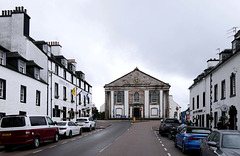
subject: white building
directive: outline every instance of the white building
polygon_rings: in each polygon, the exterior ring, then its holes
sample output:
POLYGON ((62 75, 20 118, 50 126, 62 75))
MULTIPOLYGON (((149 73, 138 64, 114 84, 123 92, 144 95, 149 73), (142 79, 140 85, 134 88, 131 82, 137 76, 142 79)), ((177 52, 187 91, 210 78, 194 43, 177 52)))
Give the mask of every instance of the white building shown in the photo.
POLYGON ((225 123, 228 119, 230 122, 230 129, 239 129, 240 125, 239 118, 240 120, 240 114, 238 114, 240 107, 240 87, 239 83, 240 77, 240 42, 239 33, 237 33, 232 44, 232 49, 222 51, 219 55, 219 59, 214 59, 208 60, 208 68, 194 80, 194 83, 189 87, 190 93, 190 111, 191 118, 196 124, 196 125, 209 127, 213 128, 217 128, 217 123, 220 118, 224 120, 225 123))
POLYGON ((75 119, 80 116, 91 116, 93 104, 92 103, 92 87, 85 79, 85 74, 81 71, 76 71, 76 66, 77 64, 74 59, 66 59, 61 52, 61 47, 58 42, 54 42, 36 41, 30 37, 29 31, 30 27, 30 18, 23 7, 16 7, 15 10, 6 10, 2 11, 2 16, 0 16, 0 45, 5 48, 9 50, 8 55, 1 55, 5 56, 6 60, 5 64, 8 64, 8 58, 12 57, 16 58, 16 55, 24 61, 18 61, 18 70, 23 67, 26 71, 24 76, 17 76, 20 74, 9 70, 6 66, 2 65, 0 69, 6 71, 7 74, 1 74, 0 78, 5 84, 2 88, 5 99, 0 97, 0 104, 3 103, 7 105, 4 107, 0 107, 0 112, 5 115, 6 114, 18 113, 18 111, 23 111, 27 114, 34 113, 29 105, 20 110, 18 99, 11 98, 11 96, 16 97, 14 96, 20 97, 20 95, 15 92, 20 92, 19 86, 23 84, 27 87, 26 96, 31 99, 27 100, 32 103, 36 103, 36 90, 41 91, 41 111, 35 111, 39 114, 47 114, 55 120, 75 119), (29 80, 27 73, 28 68, 30 73, 39 76, 39 80, 33 79, 29 80), (16 109, 13 113, 7 106, 10 106, 9 102, 16 109), (72 95, 72 90, 75 90, 75 95, 72 95), (10 83, 16 81, 18 83, 10 83), (9 94, 14 93, 13 96, 9 94))
POLYGON ((180 119, 181 107, 180 105, 176 103, 173 99, 173 96, 171 95, 169 95, 169 117, 171 118, 175 118, 180 119))

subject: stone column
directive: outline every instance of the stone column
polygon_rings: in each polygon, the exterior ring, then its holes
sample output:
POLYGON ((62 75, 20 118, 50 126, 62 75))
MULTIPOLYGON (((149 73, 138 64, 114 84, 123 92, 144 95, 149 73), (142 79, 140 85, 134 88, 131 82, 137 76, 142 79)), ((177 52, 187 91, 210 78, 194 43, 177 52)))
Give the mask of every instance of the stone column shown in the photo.
POLYGON ((160 98, 159 96, 160 100, 160 108, 159 106, 160 110, 160 117, 163 118, 163 111, 164 113, 163 104, 164 101, 163 96, 163 90, 160 90, 160 98))
POLYGON ((125 109, 125 113, 123 114, 127 117, 125 118, 128 118, 129 112, 128 113, 129 109, 128 96, 128 91, 124 91, 124 95, 125 101, 124 102, 125 106, 124 104, 125 109))
POLYGON ((111 113, 111 118, 115 118, 114 117, 116 113, 114 109, 114 91, 111 91, 111 104, 110 111, 111 109, 110 115, 111 113), (114 114, 113 112, 114 110, 114 114))
POLYGON ((149 114, 149 90, 145 90, 145 100, 144 109, 143 107, 145 114, 145 118, 149 118, 150 117, 149 114))

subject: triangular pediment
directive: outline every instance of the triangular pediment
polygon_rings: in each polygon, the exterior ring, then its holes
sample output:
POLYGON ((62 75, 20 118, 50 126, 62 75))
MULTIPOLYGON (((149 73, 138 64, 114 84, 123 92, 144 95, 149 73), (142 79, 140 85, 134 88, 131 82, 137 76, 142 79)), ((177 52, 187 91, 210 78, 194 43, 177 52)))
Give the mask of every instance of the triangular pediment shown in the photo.
POLYGON ((127 74, 114 81, 110 83, 105 85, 104 88, 113 87, 117 87, 140 86, 147 86, 151 87, 151 86, 171 88, 169 84, 164 82, 149 75, 141 71, 137 68, 134 69, 134 70, 127 74))

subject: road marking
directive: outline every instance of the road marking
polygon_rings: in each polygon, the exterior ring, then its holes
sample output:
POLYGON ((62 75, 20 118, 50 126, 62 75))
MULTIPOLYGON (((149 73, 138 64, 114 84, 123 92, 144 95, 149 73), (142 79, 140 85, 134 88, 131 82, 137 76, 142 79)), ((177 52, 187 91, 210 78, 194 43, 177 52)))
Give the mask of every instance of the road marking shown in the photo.
POLYGON ((164 146, 164 144, 161 145, 164 146))
POLYGON ((167 152, 168 156, 172 156, 170 155, 172 154, 168 153, 167 152))
POLYGON ((101 150, 98 152, 100 153, 104 151, 104 150, 108 147, 113 143, 110 143, 110 144, 106 146, 101 150))
POLYGON ((166 150, 168 149, 164 148, 165 151, 168 151, 166 150))
POLYGON ((42 151, 43 150, 39 150, 32 153, 34 153, 34 154, 42 151))
POLYGON ((54 145, 52 146, 48 147, 51 148, 58 146, 56 145, 54 145))
POLYGON ((159 142, 162 143, 162 141, 159 142))

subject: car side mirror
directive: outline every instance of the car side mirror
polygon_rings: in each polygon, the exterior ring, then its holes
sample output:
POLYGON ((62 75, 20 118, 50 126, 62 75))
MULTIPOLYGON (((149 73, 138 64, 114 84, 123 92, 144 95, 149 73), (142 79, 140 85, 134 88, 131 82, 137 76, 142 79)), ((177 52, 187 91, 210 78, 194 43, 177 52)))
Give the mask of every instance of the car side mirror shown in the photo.
POLYGON ((57 122, 55 121, 52 123, 55 125, 57 125, 57 122))
POLYGON ((218 147, 217 143, 212 141, 210 141, 206 143, 208 144, 208 145, 212 147, 218 147))

